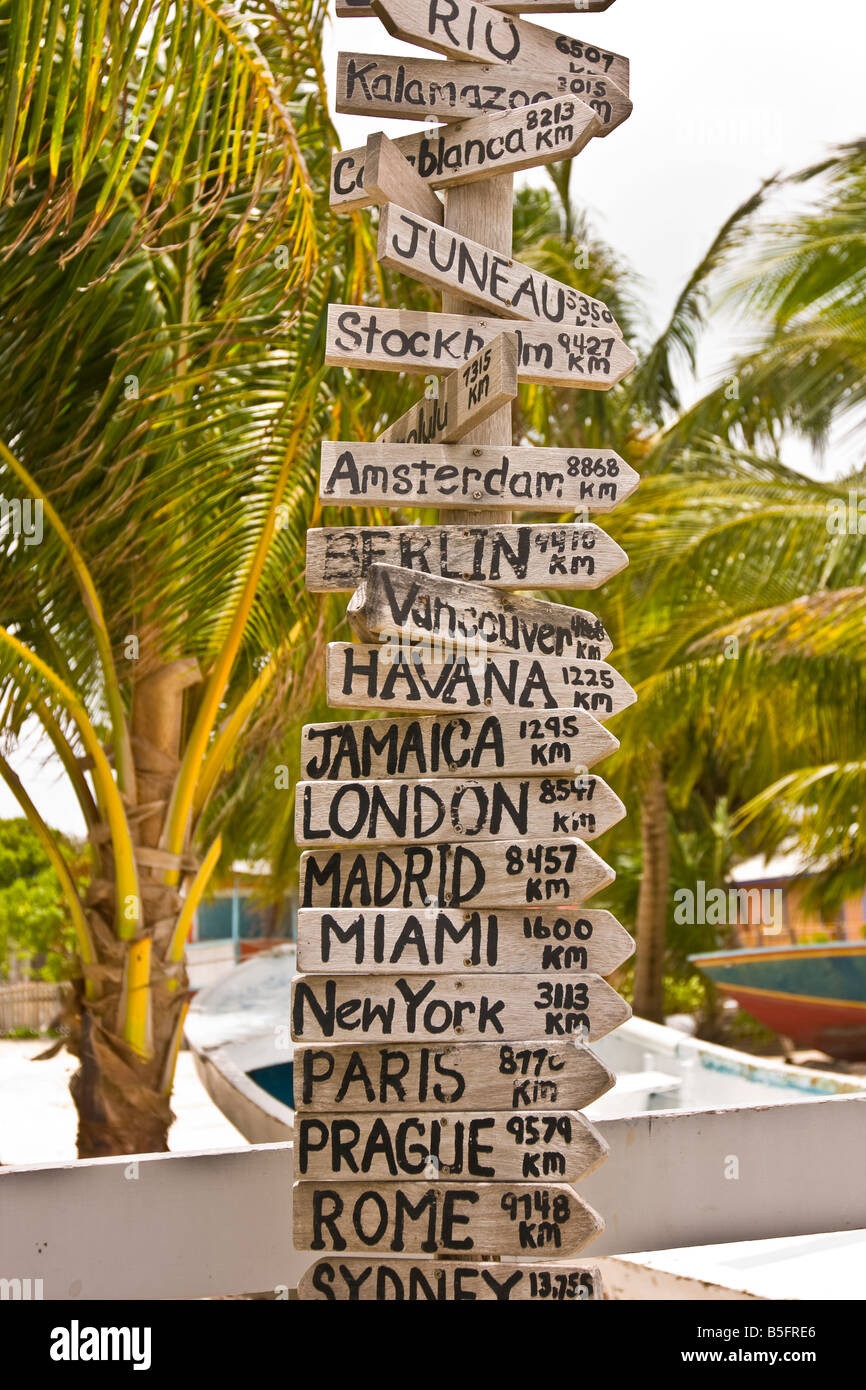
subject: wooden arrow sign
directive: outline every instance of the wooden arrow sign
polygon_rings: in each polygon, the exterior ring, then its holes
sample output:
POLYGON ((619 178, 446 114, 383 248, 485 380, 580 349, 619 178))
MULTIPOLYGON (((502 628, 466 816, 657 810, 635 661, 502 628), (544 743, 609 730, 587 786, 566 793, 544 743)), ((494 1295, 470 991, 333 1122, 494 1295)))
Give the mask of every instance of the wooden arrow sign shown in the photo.
POLYGON ((522 711, 569 708, 593 715, 602 722, 631 705, 636 699, 635 692, 613 667, 603 662, 508 656, 497 653, 478 658, 432 652, 428 657, 424 645, 408 650, 386 643, 379 647, 348 643, 329 643, 326 652, 327 702, 334 708, 442 710, 446 712, 482 710, 493 705, 522 711))
POLYGON ((486 114, 499 114, 566 96, 576 97, 590 107, 601 119, 600 136, 606 136, 631 114, 632 102, 611 79, 597 74, 567 73, 565 56, 562 70, 556 74, 521 71, 503 65, 463 63, 458 67, 440 60, 353 53, 338 54, 336 109, 340 113, 428 121, 432 119, 452 120, 486 114))
MULTIPOLYGON (((365 202, 358 205, 382 205, 393 202, 410 209, 433 222, 441 225, 444 220, 444 207, 433 191, 431 184, 422 179, 395 141, 390 140, 383 131, 369 136, 362 156, 365 202)), ((337 206, 337 211, 345 211, 345 207, 337 206)))
POLYGON ((296 789, 295 838, 298 845, 313 846, 327 841, 347 845, 361 844, 436 843, 461 837, 477 842, 532 837, 548 838, 560 834, 592 841, 626 816, 624 804, 603 780, 587 772, 574 776, 481 779, 459 778, 389 781, 331 781, 299 782, 296 789))
POLYGON ((503 317, 533 321, 549 326, 611 332, 622 338, 622 332, 606 305, 513 259, 390 203, 381 210, 376 257, 383 265, 447 293, 455 293, 503 317))
POLYGON ((562 513, 567 511, 608 512, 633 492, 640 477, 611 450, 579 450, 463 445, 391 446, 369 443, 322 441, 320 501, 367 506, 477 508, 530 508, 534 511, 562 513))
POLYGON ((604 1298, 599 1272, 596 1267, 565 1265, 558 1263, 535 1264, 489 1263, 468 1264, 451 1260, 445 1261, 400 1259, 390 1262, 378 1260, 340 1258, 319 1260, 304 1273, 298 1285, 299 1299, 306 1301, 535 1301, 598 1301, 604 1298))
POLYGON ((360 1182, 328 1185, 302 1180, 293 1185, 294 1248, 300 1250, 391 1252, 413 1254, 488 1254, 519 1255, 529 1251, 566 1256, 577 1253, 603 1229, 603 1220, 567 1186, 496 1183, 394 1182, 377 1187, 360 1182))
POLYGON ((335 1181, 371 1180, 376 1182, 423 1178, 471 1181, 558 1180, 573 1184, 586 1176, 608 1156, 609 1146, 597 1131, 579 1112, 534 1112, 523 1113, 450 1111, 446 1113, 422 1112, 372 1116, 341 1111, 296 1117, 294 1146, 297 1177, 335 1181))
POLYGON ((557 710, 538 718, 514 712, 471 714, 449 718, 435 717, 361 720, 304 726, 301 742, 301 776, 311 780, 324 780, 447 776, 462 771, 475 775, 534 772, 547 767, 560 772, 587 768, 617 749, 620 742, 593 716, 557 710))
MULTIPOLYGON (((411 166, 412 179, 393 178, 395 200, 402 206, 428 217, 417 194, 419 182, 430 189, 447 189, 506 173, 512 173, 575 157, 604 126, 595 111, 575 97, 555 97, 546 102, 499 114, 485 114, 440 126, 434 130, 395 138, 391 152, 400 156, 411 166), (413 198, 402 203, 398 197, 401 181, 408 187, 413 198)), ((366 171, 366 150, 358 148, 333 152, 329 204, 338 214, 389 201, 366 171)))
POLYGON ((622 55, 501 13, 475 0, 372 0, 374 9, 392 36, 462 61, 469 60, 508 65, 541 73, 561 71, 565 59, 569 70, 608 77, 628 94, 629 60, 622 55))
POLYGON ((298 915, 298 968, 305 972, 391 972, 398 970, 448 973, 475 968, 511 974, 582 971, 608 976, 634 953, 634 940, 611 914, 605 910, 567 909, 459 911, 432 908, 411 912, 401 909, 336 909, 330 912, 303 908, 298 915))
POLYGON ((594 522, 513 526, 438 526, 339 527, 312 529, 307 532, 306 585, 313 592, 354 590, 375 562, 396 565, 425 574, 488 584, 495 588, 554 589, 597 588, 625 568, 629 560, 620 546, 594 522))
MULTIPOLYGON (((305 851, 300 858, 300 908, 370 907, 507 906, 579 905, 615 879, 614 871, 584 842, 574 838, 544 841, 488 842, 475 846, 459 843, 357 850, 305 851)), ((526 1036, 539 1036, 540 1025, 536 1019, 536 1032, 526 1036)))
POLYGON ((296 1111, 390 1112, 483 1109, 508 1111, 581 1109, 605 1093, 616 1083, 613 1074, 581 1041, 548 1039, 520 1043, 430 1043, 299 1046, 294 1053, 294 1101, 296 1111))
MULTIPOLYGON (((333 304, 329 306, 325 361, 332 365, 404 372, 422 375, 453 371, 505 330, 516 338, 518 380, 568 388, 608 390, 632 370, 636 357, 611 330, 599 332, 546 326, 516 320, 333 304)), ((545 468, 551 455, 572 458, 594 451, 538 449, 518 449, 525 457, 536 452, 540 457, 539 468, 545 468)), ((443 505, 455 505, 447 498, 443 505)))
POLYGON ((516 338, 511 334, 502 332, 459 367, 450 371, 428 400, 426 396, 377 437, 379 444, 450 442, 457 441, 514 398, 518 391, 516 338))
MULTIPOLYGON (((613 4, 613 0, 569 0, 502 0, 492 8, 508 13, 573 13, 579 10, 583 12, 598 12, 606 10, 613 4)), ((362 18, 373 18, 375 13, 370 0, 336 0, 336 13, 338 17, 362 18)))
MULTIPOLYGON (((504 651, 560 656, 585 655, 587 642, 599 636, 599 623, 593 613, 525 595, 492 590, 484 585, 425 575, 397 566, 373 563, 347 606, 347 617, 356 636, 363 642, 380 642, 385 637, 401 636, 413 641, 433 637, 462 650, 475 652, 504 651)), ((608 654, 612 645, 603 639, 595 642, 600 657, 608 654)))
POLYGON ((631 1016, 630 1007, 601 977, 577 972, 558 979, 546 976, 467 973, 457 975, 297 975, 292 984, 292 1037, 297 1041, 350 1041, 358 1031, 366 1038, 413 1042, 430 1038, 486 1041, 534 1036, 557 1037, 578 1035, 588 1042, 597 1041, 631 1016))

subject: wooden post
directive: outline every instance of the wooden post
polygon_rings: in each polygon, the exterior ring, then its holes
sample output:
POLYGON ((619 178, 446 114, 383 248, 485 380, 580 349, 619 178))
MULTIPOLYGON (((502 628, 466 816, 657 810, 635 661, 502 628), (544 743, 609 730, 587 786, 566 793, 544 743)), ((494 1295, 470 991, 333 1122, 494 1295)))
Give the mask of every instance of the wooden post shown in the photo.
POLYGON ((634 949, 630 936, 608 913, 583 907, 614 875, 591 845, 626 813, 616 794, 590 767, 618 745, 603 722, 633 703, 636 694, 607 660, 612 642, 595 613, 527 595, 520 590, 596 588, 628 563, 624 553, 596 523, 515 524, 511 508, 609 511, 633 491, 637 475, 611 450, 514 448, 511 406, 521 378, 572 388, 610 389, 634 362, 606 305, 512 258, 513 171, 571 155, 627 117, 627 59, 466 0, 451 0, 454 24, 444 24, 435 0, 372 0, 388 31, 448 55, 445 62, 340 59, 340 110, 406 102, 458 125, 334 155, 330 201, 338 213, 379 204, 378 260, 441 290, 441 314, 331 305, 325 360, 351 369, 420 370, 438 386, 369 444, 330 440, 322 446, 321 501, 439 509, 437 524, 322 527, 308 532, 306 582, 311 591, 352 591, 347 612, 357 640, 328 645, 326 687, 331 707, 382 711, 383 718, 312 725, 303 731, 295 829, 301 847, 297 975, 292 996, 296 1110, 295 1243, 325 1256, 300 1286, 302 1299, 600 1299, 601 1283, 594 1267, 536 1263, 576 1256, 604 1227, 574 1187, 606 1157, 607 1146, 578 1110, 608 1089, 612 1079, 587 1046, 624 1022, 631 1010, 604 980, 634 949), (495 116, 466 111, 467 91, 501 70, 514 100, 495 116), (580 101, 587 72, 598 72, 600 110, 580 101), (396 1276, 387 1256, 408 1255, 396 1276), (469 80, 449 80, 462 65, 469 80))
MULTIPOLYGON (((447 229, 457 232, 510 257, 512 252, 513 198, 514 177, 507 174, 449 190, 445 194, 445 225, 447 229)), ((512 412, 510 403, 503 407, 463 438, 463 444, 471 446, 496 445, 512 445, 512 412)), ((480 508, 476 511, 463 509, 459 512, 440 509, 439 519, 442 524, 503 524, 511 520, 511 512, 480 508)), ((442 293, 442 311, 448 313, 472 313, 474 305, 456 294, 442 293)))

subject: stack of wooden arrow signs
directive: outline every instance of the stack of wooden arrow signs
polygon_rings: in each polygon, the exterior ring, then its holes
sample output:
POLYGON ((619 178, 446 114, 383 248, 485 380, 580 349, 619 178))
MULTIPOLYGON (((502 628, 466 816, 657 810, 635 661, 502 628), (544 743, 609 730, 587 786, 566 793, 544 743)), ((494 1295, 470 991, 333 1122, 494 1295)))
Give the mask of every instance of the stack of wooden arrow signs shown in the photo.
POLYGON ((614 386, 635 363, 606 305, 511 258, 513 172, 572 156, 629 115, 627 59, 508 13, 575 9, 570 0, 512 0, 495 7, 466 0, 338 0, 338 14, 378 15, 390 34, 446 56, 447 61, 342 53, 338 69, 338 111, 424 120, 424 132, 391 141, 381 133, 333 159, 331 202, 340 212, 379 206, 379 262, 440 290, 443 313, 331 304, 326 353, 329 364, 421 374, 427 381, 423 399, 372 442, 328 441, 321 446, 321 500, 337 506, 439 509, 439 525, 323 528, 309 531, 306 580, 312 591, 346 591, 354 640, 328 647, 327 688, 331 707, 383 711, 382 717, 308 726, 304 731, 295 829, 301 846, 298 974, 293 987, 296 1127, 295 1246, 317 1254, 299 1295, 310 1300, 565 1300, 603 1297, 596 1268, 569 1263, 604 1225, 574 1188, 606 1156, 607 1144, 580 1112, 615 1080, 587 1046, 626 1020, 631 1010, 603 979, 632 954, 633 941, 611 914, 582 905, 614 875, 589 844, 625 815, 623 804, 592 768, 619 745, 604 722, 634 701, 634 691, 608 662, 612 642, 594 613, 519 591, 592 589, 626 566, 626 555, 598 525, 562 517, 610 510, 633 491, 638 477, 614 451, 513 446, 510 408, 520 381, 596 390, 614 386), (548 524, 512 524, 512 508, 555 515, 548 524))

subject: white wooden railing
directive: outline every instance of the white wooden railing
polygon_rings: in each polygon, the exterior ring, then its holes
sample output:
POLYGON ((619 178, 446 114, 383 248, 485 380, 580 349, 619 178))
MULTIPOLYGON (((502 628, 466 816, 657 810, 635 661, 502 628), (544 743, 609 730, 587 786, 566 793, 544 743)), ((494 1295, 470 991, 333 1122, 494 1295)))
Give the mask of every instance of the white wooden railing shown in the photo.
MULTIPOLYGON (((291 1228, 292 1144, 270 1144, 219 1152, 104 1159, 6 1169, 0 1172, 0 1278, 41 1279, 45 1299, 171 1299, 292 1289, 314 1255, 293 1250, 291 1228)), ((586 1252, 591 1257, 736 1241, 866 1228, 866 1096, 829 1098, 782 1105, 690 1113, 660 1112, 597 1123, 612 1147, 603 1166, 579 1185, 580 1194, 605 1215, 606 1231, 586 1252)))

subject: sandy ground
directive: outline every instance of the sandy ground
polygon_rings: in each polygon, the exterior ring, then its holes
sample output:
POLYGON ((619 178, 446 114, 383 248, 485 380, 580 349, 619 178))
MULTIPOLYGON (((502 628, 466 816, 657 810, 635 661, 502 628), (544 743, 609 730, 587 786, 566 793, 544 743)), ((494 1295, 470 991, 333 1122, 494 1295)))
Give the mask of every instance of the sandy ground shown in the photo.
MULTIPOLYGON (((77 1064, 64 1050, 50 1060, 39 1062, 31 1060, 48 1045, 48 1041, 0 1039, 0 1164, 9 1166, 64 1161, 76 1158, 76 1114, 68 1090, 69 1079, 77 1064)), ((180 1052, 172 1104, 176 1118, 169 1135, 169 1147, 172 1152, 200 1151, 243 1146, 247 1142, 214 1105, 196 1076, 192 1052, 180 1052)))

